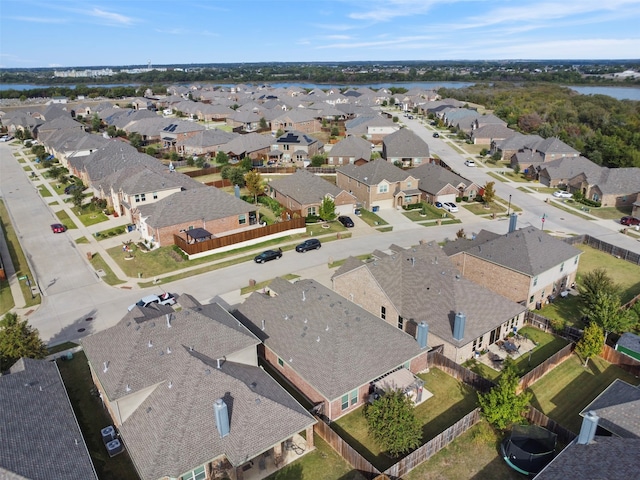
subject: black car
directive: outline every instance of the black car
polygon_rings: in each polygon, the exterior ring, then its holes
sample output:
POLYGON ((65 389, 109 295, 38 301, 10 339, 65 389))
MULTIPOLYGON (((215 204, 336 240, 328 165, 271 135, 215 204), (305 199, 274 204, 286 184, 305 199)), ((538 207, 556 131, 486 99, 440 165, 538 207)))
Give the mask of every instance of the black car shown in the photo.
POLYGON ((282 257, 282 249, 276 250, 267 250, 256 256, 253 260, 257 263, 264 263, 268 261, 278 259, 282 257))
POLYGON ((338 219, 339 222, 344 226, 348 228, 350 228, 354 227, 354 224, 351 218, 347 216, 339 216, 338 219))
POLYGON ((295 252, 305 252, 309 250, 317 249, 321 249, 321 244, 320 240, 314 238, 312 239, 308 239, 296 246, 295 250, 297 251, 295 252))
POLYGON ((64 193, 67 194, 71 194, 76 190, 84 190, 84 187, 77 184, 71 184, 64 188, 64 193))
POLYGON ((439 138, 439 134, 438 132, 434 132, 433 135, 434 138, 439 138))

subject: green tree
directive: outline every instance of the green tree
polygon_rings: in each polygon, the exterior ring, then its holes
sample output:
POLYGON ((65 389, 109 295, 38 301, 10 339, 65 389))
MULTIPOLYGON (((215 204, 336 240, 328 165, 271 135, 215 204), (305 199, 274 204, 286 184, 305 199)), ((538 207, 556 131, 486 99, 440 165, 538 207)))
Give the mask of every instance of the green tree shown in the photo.
POLYGON ((594 307, 597 301, 597 297, 598 293, 609 294, 619 294, 621 289, 619 285, 615 284, 613 280, 608 274, 605 268, 597 268, 590 271, 583 276, 578 286, 580 297, 583 315, 588 316, 594 307))
POLYGON ((229 159, 228 155, 224 152, 222 151, 218 151, 215 158, 217 164, 221 165, 225 165, 228 163, 229 159))
POLYGON ((131 132, 128 137, 130 145, 135 148, 137 149, 141 147, 142 145, 142 137, 139 133, 135 132, 131 132))
POLYGON ((228 165, 223 167, 221 171, 221 178, 228 180, 233 184, 242 187, 245 185, 244 175, 246 171, 242 168, 228 165))
POLYGON ((154 156, 157 154, 157 150, 155 147, 149 146, 148 146, 145 151, 146 154, 150 156, 154 156))
POLYGON ((318 154, 311 156, 311 166, 316 167, 321 167, 323 166, 325 162, 325 157, 322 155, 318 154))
POLYGON ((336 137, 339 136, 339 127, 335 125, 331 127, 331 131, 330 133, 332 137, 336 137))
POLYGON ((245 185, 247 189, 254 197, 254 203, 257 203, 257 199, 258 195, 262 194, 264 189, 262 176, 258 171, 254 169, 246 173, 244 176, 245 185))
POLYGON ((261 117, 259 123, 260 128, 263 129, 263 130, 268 128, 268 124, 265 118, 263 117, 261 117))
POLYGON ((335 209, 335 201, 328 196, 325 196, 320 206, 319 210, 318 215, 322 220, 327 221, 333 221, 337 216, 335 209))
POLYGON ((284 133, 285 133, 283 129, 279 128, 276 133, 276 138, 278 138, 284 135, 284 133))
POLYGON ((101 120, 97 113, 93 113, 95 114, 92 117, 91 126, 92 124, 92 129, 95 133, 99 131, 102 124, 101 120))
POLYGON ((115 125, 109 125, 107 128, 107 134, 110 136, 108 137, 114 138, 116 137, 117 129, 115 125))
POLYGON ((588 326, 584 329, 583 335, 576 345, 575 350, 578 355, 584 359, 584 367, 587 367, 589 359, 600 354, 602 350, 605 338, 602 330, 598 324, 594 322, 590 322, 588 326))
POLYGON ((44 358, 47 354, 46 346, 39 336, 38 330, 28 325, 27 320, 21 321, 16 313, 8 312, 0 321, 0 373, 5 371, 11 367, 16 361, 23 357, 33 358, 37 359, 44 358))
POLYGON ((364 411, 369 433, 380 447, 388 452, 391 456, 395 457, 416 448, 420 445, 422 434, 421 427, 415 416, 414 405, 408 396, 402 390, 388 390, 379 399, 366 406, 364 411))
POLYGON ((493 202, 495 198, 495 191, 494 187, 496 183, 492 181, 488 181, 485 185, 484 187, 483 200, 486 204, 489 204, 493 202))
POLYGON ((75 207, 79 209, 82 205, 84 198, 83 190, 81 185, 80 187, 73 190, 72 189, 71 196, 72 202, 75 207))
POLYGON ((517 395, 517 389, 519 381, 515 364, 511 358, 507 358, 504 363, 503 369, 497 384, 492 389, 485 393, 478 393, 478 400, 483 414, 489 423, 493 425, 497 428, 503 430, 509 426, 522 420, 522 416, 526 411, 532 395, 530 392, 517 395))
POLYGON ((486 157, 486 156, 489 152, 490 151, 486 148, 483 148, 479 153, 479 154, 482 158, 486 157))
POLYGON ((635 322, 634 315, 629 310, 621 308, 621 301, 618 294, 602 291, 596 294, 594 302, 588 316, 592 323, 597 324, 604 332, 604 342, 608 338, 609 332, 622 333, 631 329, 635 322))

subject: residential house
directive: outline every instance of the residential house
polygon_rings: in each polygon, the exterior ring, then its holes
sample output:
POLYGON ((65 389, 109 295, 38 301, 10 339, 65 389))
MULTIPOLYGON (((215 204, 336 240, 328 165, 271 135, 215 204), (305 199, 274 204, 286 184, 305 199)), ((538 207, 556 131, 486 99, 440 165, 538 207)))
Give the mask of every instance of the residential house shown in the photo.
POLYGON ((218 151, 222 150, 222 146, 230 142, 234 139, 239 136, 239 134, 224 131, 216 128, 212 128, 198 132, 190 137, 176 141, 176 149, 180 155, 187 157, 194 156, 203 156, 208 154, 212 157, 216 156, 218 151))
POLYGON ((170 195, 151 204, 139 205, 135 221, 138 230, 145 241, 149 241, 159 246, 174 245, 173 235, 195 228, 202 228, 212 235, 217 237, 248 230, 259 227, 257 207, 218 189, 214 187, 206 187, 181 191, 170 195))
POLYGON ((83 131, 79 131, 75 130, 57 130, 40 136, 47 152, 57 158, 65 168, 69 168, 68 159, 74 157, 83 157, 89 155, 95 151, 102 147, 110 141, 102 136, 93 134, 83 131))
POLYGON ((392 164, 399 164, 405 167, 415 167, 430 161, 429 145, 409 128, 403 128, 383 138, 382 157, 392 164))
POLYGON ((581 192, 584 197, 594 201, 600 202, 603 207, 632 207, 633 203, 639 199, 640 189, 640 168, 636 167, 618 168, 613 168, 601 167, 600 171, 588 172, 582 172, 567 181, 568 190, 581 192))
POLYGON ((226 144, 220 146, 218 150, 227 154, 231 160, 240 160, 246 157, 254 159, 263 159, 267 157, 273 140, 270 136, 264 135, 254 132, 248 134, 238 135, 226 144))
POLYGON ((426 163, 410 170, 411 174, 419 180, 419 188, 423 200, 432 204, 436 202, 456 202, 458 198, 467 198, 473 200, 478 194, 482 187, 479 185, 443 167, 434 163, 426 163))
POLYGON ((374 251, 372 261, 363 262, 351 256, 332 276, 333 289, 391 325, 412 335, 416 334, 419 325, 423 322, 428 326, 428 347, 443 346, 445 356, 458 363, 462 363, 490 345, 500 340, 515 328, 522 327, 526 308, 465 278, 437 244, 425 244, 406 249, 391 244, 388 252, 374 251))
POLYGON ((400 125, 388 118, 378 114, 372 114, 368 115, 362 115, 345 122, 345 129, 347 136, 356 136, 363 137, 375 144, 381 143, 384 138, 400 129, 400 125))
POLYGON ((309 159, 316 155, 323 153, 324 149, 324 144, 317 139, 305 133, 293 130, 291 130, 276 139, 273 145, 273 150, 282 152, 282 162, 287 163, 293 163, 301 167, 304 161, 309 159))
POLYGON ((405 171, 383 159, 379 158, 360 166, 349 164, 343 166, 336 170, 336 186, 353 194, 362 204, 365 209, 376 211, 380 208, 394 208, 409 204, 419 203, 421 199, 418 179, 414 177, 410 171, 405 171))
POLYGON ((511 157, 510 162, 512 167, 518 166, 522 171, 531 169, 536 170, 540 168, 541 164, 562 158, 580 156, 579 152, 555 137, 549 137, 533 145, 523 148, 511 157))
POLYGON ((226 119, 226 124, 236 129, 236 128, 245 132, 254 132, 260 129, 260 125, 261 115, 251 110, 236 110, 235 112, 229 115, 226 119))
POLYGON ((327 154, 327 164, 332 165, 339 166, 347 164, 353 164, 360 165, 370 161, 372 148, 374 145, 370 142, 358 136, 348 136, 333 145, 331 149, 327 154))
POLYGON ((115 326, 81 339, 95 384, 141 480, 225 478, 243 479, 245 470, 269 457, 272 461, 282 455, 284 443, 300 432, 305 432, 308 446, 313 447, 313 426, 316 420, 258 365, 257 347, 261 342, 218 304, 202 305, 189 295, 181 295, 178 299, 181 310, 175 311, 169 306, 136 307, 125 315, 115 326))
POLYGON ((532 149, 534 145, 542 141, 542 137, 535 135, 526 135, 516 132, 513 135, 502 140, 497 140, 492 142, 490 150, 491 155, 497 152, 501 154, 501 160, 510 159, 520 150, 528 149, 532 149))
POLYGON ((538 168, 537 176, 540 183, 548 187, 557 188, 566 188, 570 179, 575 177, 580 174, 584 174, 590 178, 597 177, 600 173, 602 167, 582 156, 570 157, 562 158, 541 164, 538 168))
POLYGON ((318 215, 324 199, 329 198, 334 202, 336 215, 348 215, 354 212, 357 200, 351 193, 303 169, 298 169, 294 174, 273 179, 268 185, 269 195, 290 211, 300 211, 303 216, 318 215))
POLYGON ((295 131, 305 134, 309 134, 320 131, 322 125, 314 111, 299 109, 289 111, 285 111, 271 120, 271 131, 274 132, 281 130, 285 132, 290 131, 295 131))
POLYGON ((3 440, 0 449, 0 478, 10 480, 32 479, 37 480, 57 479, 74 480, 98 480, 89 453, 75 416, 59 371, 55 362, 22 358, 0 377, 0 430, 3 440))
POLYGON ((160 133, 162 143, 164 147, 169 149, 176 148, 177 142, 186 140, 188 138, 195 136, 200 132, 204 131, 205 127, 194 122, 184 121, 180 121, 173 119, 173 121, 168 125, 164 127, 160 133))
POLYGON ((473 129, 470 136, 473 144, 490 146, 495 141, 501 141, 512 136, 517 132, 503 125, 497 124, 488 124, 483 126, 473 129))
POLYGON ((491 290, 531 309, 538 307, 552 301, 563 291, 567 289, 575 282, 581 250, 530 225, 502 235, 482 231, 472 240, 460 239, 446 244, 442 247, 453 263, 461 272, 463 276, 491 290))
MULTIPOLYGON (((386 323, 364 309, 313 280, 301 280, 291 283, 281 278, 277 278, 270 283, 268 293, 254 292, 232 313, 264 343, 260 353, 268 363, 274 369, 316 406, 315 411, 332 421, 358 408, 367 402, 373 384, 386 375, 402 370, 408 382, 397 387, 411 387, 416 379, 411 375, 427 369, 427 351, 411 336, 386 323)), ((421 389, 414 391, 416 397, 423 394, 421 389)))

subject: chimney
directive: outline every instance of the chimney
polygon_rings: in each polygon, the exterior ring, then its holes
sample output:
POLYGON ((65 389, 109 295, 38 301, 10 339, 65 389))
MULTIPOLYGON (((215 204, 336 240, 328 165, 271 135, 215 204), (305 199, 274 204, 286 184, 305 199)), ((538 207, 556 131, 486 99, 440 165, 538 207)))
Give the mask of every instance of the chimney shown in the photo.
POLYGON ((517 222, 517 215, 514 211, 514 213, 511 213, 509 220, 509 226, 508 233, 511 233, 515 231, 516 230, 517 222))
POLYGON ((421 349, 423 349, 427 347, 428 332, 428 324, 427 324, 423 321, 421 322, 420 322, 417 328, 417 341, 421 349))
POLYGON ((466 315, 461 312, 455 314, 453 336, 455 340, 462 340, 464 337, 464 333, 466 322, 466 315))
POLYGON ((217 429, 221 438, 226 437, 230 433, 229 420, 228 409, 226 404, 222 398, 220 398, 215 401, 214 406, 214 410, 217 429))
POLYGON ((584 416, 579 435, 576 441, 577 444, 586 445, 592 442, 594 438, 597 429, 599 418, 595 411, 588 411, 584 416))

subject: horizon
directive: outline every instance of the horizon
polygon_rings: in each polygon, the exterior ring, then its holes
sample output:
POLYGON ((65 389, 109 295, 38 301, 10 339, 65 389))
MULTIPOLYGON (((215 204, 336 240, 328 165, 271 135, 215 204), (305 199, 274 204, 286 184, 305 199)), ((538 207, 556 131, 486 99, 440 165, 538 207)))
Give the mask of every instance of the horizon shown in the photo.
POLYGON ((178 6, 167 1, 117 0, 104 5, 90 5, 78 0, 62 0, 51 4, 33 0, 3 0, 0 21, 0 69, 60 69, 106 67, 148 66, 274 64, 328 64, 394 62, 580 62, 634 61, 640 51, 640 0, 572 1, 561 3, 539 0, 522 0, 516 3, 506 0, 328 0, 322 2, 238 0, 187 1, 178 6), (545 59, 545 52, 552 52, 554 58, 545 59))

